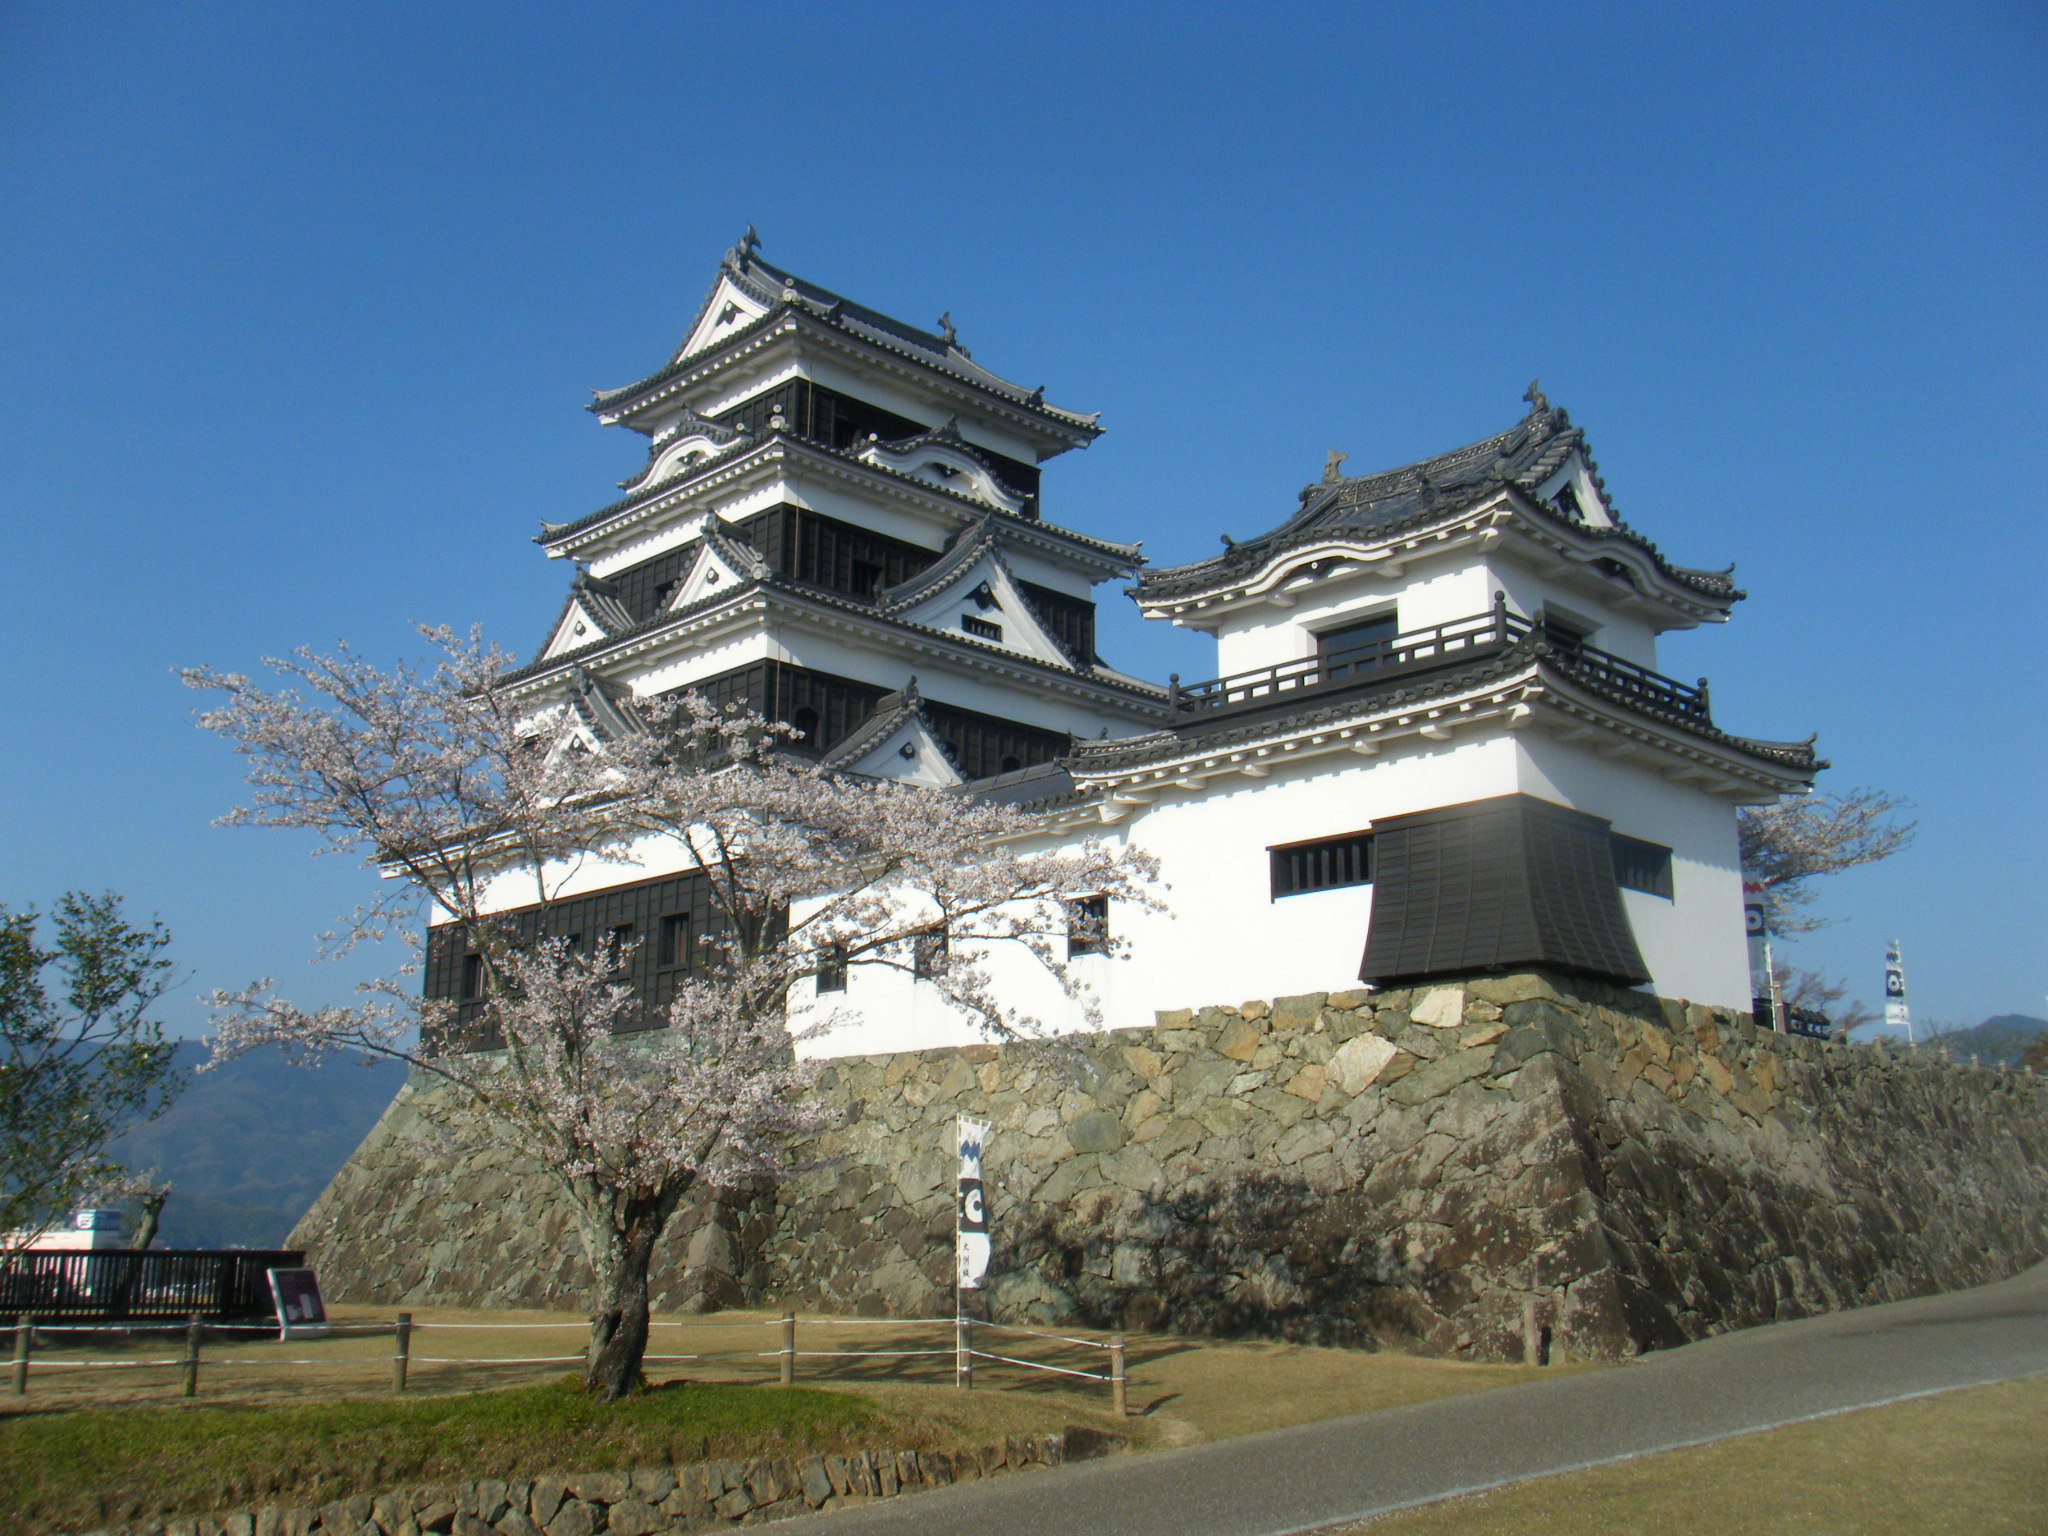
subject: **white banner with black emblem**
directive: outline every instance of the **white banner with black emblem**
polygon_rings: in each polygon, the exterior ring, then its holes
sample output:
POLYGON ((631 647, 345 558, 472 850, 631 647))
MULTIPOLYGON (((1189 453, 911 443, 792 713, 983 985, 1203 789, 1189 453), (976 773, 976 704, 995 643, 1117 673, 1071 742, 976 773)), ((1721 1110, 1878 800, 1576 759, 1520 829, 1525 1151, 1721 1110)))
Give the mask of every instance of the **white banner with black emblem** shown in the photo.
POLYGON ((1885 959, 1884 992, 1885 1000, 1884 1021, 1887 1026, 1907 1029, 1910 1038, 1911 1026, 1901 953, 1895 940, 1888 946, 1885 959))
POLYGON ((962 1117, 958 1121, 958 1193, 956 1227, 956 1279, 959 1290, 978 1289, 986 1273, 990 1255, 990 1241, 982 1174, 983 1150, 991 1124, 962 1117))

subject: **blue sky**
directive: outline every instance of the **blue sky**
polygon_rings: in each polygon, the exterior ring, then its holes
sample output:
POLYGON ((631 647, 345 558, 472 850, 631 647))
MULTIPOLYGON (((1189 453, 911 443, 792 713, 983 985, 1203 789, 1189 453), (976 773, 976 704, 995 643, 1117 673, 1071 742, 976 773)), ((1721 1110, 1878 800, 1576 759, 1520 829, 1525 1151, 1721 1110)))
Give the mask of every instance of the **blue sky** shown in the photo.
MULTIPOLYGON (((313 935, 360 898, 366 875, 277 834, 212 828, 241 786, 232 754, 192 728, 176 665, 241 667, 304 642, 398 655, 415 620, 469 624, 530 653, 567 581, 528 541, 538 525, 603 505, 642 453, 580 410, 590 388, 628 382, 666 359, 739 228, 754 222, 768 258, 915 323, 949 310, 979 361, 1105 419, 1106 437, 1048 467, 1047 516, 1182 561, 1280 521, 1333 446, 1361 473, 1501 430, 1532 375, 1585 427, 1621 513, 1681 564, 1738 567, 1750 597, 1729 626, 1668 639, 1665 670, 1711 676, 1720 721, 1758 736, 1819 735, 1835 788, 1875 784, 1916 802, 1919 841, 1891 863, 1834 879, 1822 899, 1837 925, 1789 951, 1875 995, 1884 941, 1902 940, 1918 1012, 1968 1022, 2002 1011, 2046 1014, 2042 467, 2047 461, 2048 12, 2035 5, 1424 6, 318 6, 0 5, 0 590, 16 636, 3 681, 12 750, 0 754, 0 901, 43 904, 64 887, 115 888, 171 926, 190 979, 167 1017, 197 1027, 187 993, 268 973, 306 1001, 340 995, 349 969, 305 970, 313 935)), ((1132 671, 1208 675, 1208 642, 1143 625, 1106 589, 1105 653, 1132 671)))

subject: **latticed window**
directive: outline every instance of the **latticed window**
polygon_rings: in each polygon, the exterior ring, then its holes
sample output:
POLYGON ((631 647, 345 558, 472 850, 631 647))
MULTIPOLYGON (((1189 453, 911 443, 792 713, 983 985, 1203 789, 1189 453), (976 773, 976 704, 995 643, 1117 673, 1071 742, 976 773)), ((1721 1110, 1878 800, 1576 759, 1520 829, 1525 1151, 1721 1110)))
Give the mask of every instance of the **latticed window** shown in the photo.
POLYGON ((693 958, 693 926, 691 913, 676 913, 663 916, 661 948, 656 963, 663 967, 689 968, 693 958))
POLYGON ((1357 832, 1338 837, 1269 848, 1271 899, 1372 883, 1374 877, 1372 833, 1357 832))

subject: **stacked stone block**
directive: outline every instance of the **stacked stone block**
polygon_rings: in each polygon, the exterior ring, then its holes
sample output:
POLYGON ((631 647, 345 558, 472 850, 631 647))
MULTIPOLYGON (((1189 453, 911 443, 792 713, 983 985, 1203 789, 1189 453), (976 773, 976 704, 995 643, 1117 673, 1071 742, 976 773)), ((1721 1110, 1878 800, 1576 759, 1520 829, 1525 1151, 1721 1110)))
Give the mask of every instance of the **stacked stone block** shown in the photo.
MULTIPOLYGON (((1744 1325, 1989 1281, 2048 1255, 2048 1084, 2028 1074, 1977 1070, 1934 1057, 1759 1032, 1746 1016, 1542 974, 1164 1012, 1154 1026, 1027 1046, 987 1046, 830 1061, 819 1082, 840 1116, 794 1178, 699 1214, 665 1256, 658 1306, 767 1300, 879 1315, 928 1316, 952 1307, 953 1119, 964 1112, 993 1122, 985 1163, 996 1252, 984 1304, 994 1319, 1281 1337, 1490 1359, 1520 1358, 1530 1314, 1560 1348, 1610 1359, 1744 1325)), ((559 1249, 563 1215, 535 1174, 497 1156, 451 1164, 420 1156, 418 1104, 403 1097, 294 1235, 345 1300, 563 1302, 576 1294, 574 1258, 559 1249)))

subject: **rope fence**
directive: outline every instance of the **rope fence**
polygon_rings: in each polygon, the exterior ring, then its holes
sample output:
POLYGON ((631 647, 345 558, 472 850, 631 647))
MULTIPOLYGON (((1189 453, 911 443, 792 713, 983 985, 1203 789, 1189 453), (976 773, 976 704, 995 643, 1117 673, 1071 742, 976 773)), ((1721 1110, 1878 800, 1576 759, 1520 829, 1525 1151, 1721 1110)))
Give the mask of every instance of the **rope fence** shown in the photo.
MULTIPOLYGON (((646 1363, 775 1360, 781 1385, 794 1384, 800 1361, 903 1360, 955 1356, 955 1385, 971 1389, 975 1360, 1110 1385, 1115 1415, 1126 1413, 1125 1347, 1121 1334, 1104 1341, 961 1316, 913 1319, 801 1317, 791 1311, 776 1319, 649 1319, 649 1330, 723 1327, 780 1329, 779 1349, 644 1354, 646 1363), (947 1327, 955 1331, 953 1345, 929 1348, 799 1349, 800 1327, 947 1327), (974 1329, 1046 1340, 1054 1344, 1107 1351, 1109 1370, 1095 1371, 974 1348, 974 1329)), ((240 1334, 277 1334, 279 1343, 317 1336, 308 1325, 216 1324, 195 1313, 182 1323, 95 1324, 37 1323, 32 1314, 22 1314, 14 1323, 11 1381, 13 1395, 26 1395, 31 1371, 39 1377, 68 1371, 182 1369, 182 1395, 196 1397, 205 1340, 240 1334), (111 1334, 139 1338, 183 1335, 183 1355, 164 1359, 35 1359, 38 1337, 111 1334)), ((412 1366, 493 1367, 582 1363, 586 1355, 466 1357, 413 1354, 412 1336, 420 1331, 484 1332, 587 1329, 585 1322, 491 1323, 416 1320, 402 1311, 392 1321, 316 1324, 330 1334, 393 1338, 394 1348, 389 1360, 393 1392, 405 1393, 412 1366)), ((204 1362, 209 1371, 262 1369, 274 1367, 339 1369, 375 1366, 380 1357, 359 1355, 318 1358, 215 1354, 204 1362)))

